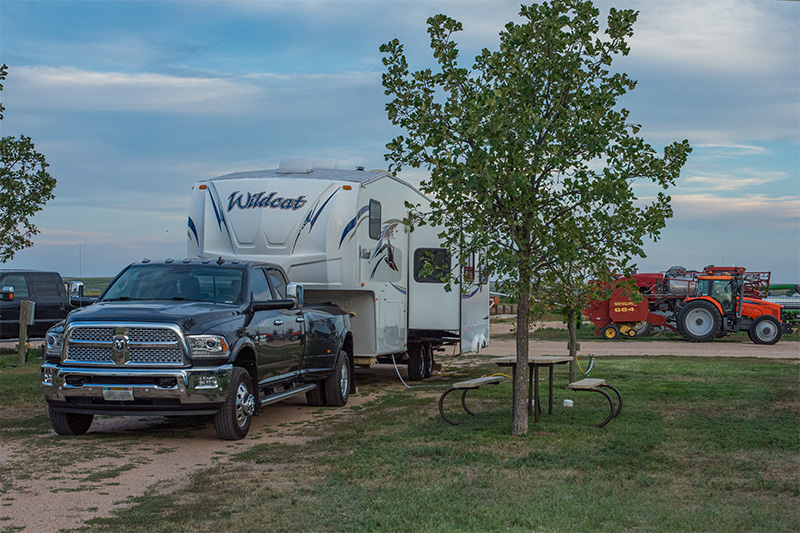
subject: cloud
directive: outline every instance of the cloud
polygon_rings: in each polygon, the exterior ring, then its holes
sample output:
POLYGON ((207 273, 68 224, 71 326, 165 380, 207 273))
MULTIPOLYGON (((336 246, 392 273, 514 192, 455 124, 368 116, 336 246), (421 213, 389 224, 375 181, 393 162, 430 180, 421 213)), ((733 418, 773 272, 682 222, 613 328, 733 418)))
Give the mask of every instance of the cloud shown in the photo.
POLYGON ((682 187, 687 185, 700 187, 706 191, 735 191, 752 187, 759 187, 771 182, 775 182, 780 181, 786 178, 786 174, 782 172, 775 172, 747 171, 747 169, 741 169, 746 175, 733 176, 729 174, 707 175, 699 175, 687 177, 680 180, 680 186, 682 187))
POLYGON ((9 72, 5 97, 10 105, 37 109, 52 109, 82 111, 161 112, 178 113, 244 113, 252 101, 262 95, 262 89, 249 83, 220 78, 184 77, 150 73, 140 73, 100 72, 68 67, 18 67, 9 72))
POLYGON ((797 26, 799 7, 795 2, 766 2, 751 0, 719 0, 713 1, 680 0, 668 2, 649 2, 641 5, 641 11, 631 43, 634 53, 639 59, 654 60, 660 63, 673 65, 681 69, 752 76, 769 72, 778 72, 790 66, 792 58, 797 58, 797 26))
POLYGON ((761 194, 745 195, 738 197, 725 197, 708 193, 695 193, 691 194, 672 194, 672 203, 674 210, 674 220, 678 225, 682 222, 693 225, 696 229, 701 231, 705 228, 732 230, 746 229, 779 230, 794 230, 795 238, 797 229, 800 225, 800 198, 793 196, 771 197, 761 194))

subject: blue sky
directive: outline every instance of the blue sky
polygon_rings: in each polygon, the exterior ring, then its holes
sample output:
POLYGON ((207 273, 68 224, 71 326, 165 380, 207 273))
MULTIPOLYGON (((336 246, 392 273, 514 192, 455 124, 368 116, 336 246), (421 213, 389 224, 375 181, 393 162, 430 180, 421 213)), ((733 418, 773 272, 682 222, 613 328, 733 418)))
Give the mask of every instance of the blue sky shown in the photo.
MULTIPOLYGON (((183 257, 186 253, 186 220, 191 187, 196 181, 234 171, 274 168, 283 157, 338 159, 340 168, 385 168, 385 144, 398 133, 385 116, 380 45, 396 37, 403 43, 412 69, 432 66, 425 19, 440 12, 462 21, 465 29, 457 38, 465 66, 482 48, 497 49, 498 34, 509 20, 518 21, 519 2, 482 0, 194 1, 1 1, 0 6, 0 62, 10 65, 1 99, 6 108, 1 135, 29 135, 50 163, 49 171, 58 181, 55 197, 34 220, 42 233, 6 267, 54 269, 68 276, 109 276, 141 257, 183 257)), ((709 264, 739 264, 754 270, 772 270, 774 282, 800 282, 800 2, 773 0, 675 0, 671 1, 605 0, 596 2, 604 15, 612 6, 640 10, 629 55, 614 65, 638 81, 637 89, 621 100, 647 141, 658 147, 686 137, 695 148, 672 195, 675 213, 658 242, 646 245, 648 257, 637 261, 641 271, 662 271, 675 264, 697 269, 709 264)), ((400 175, 416 183, 421 176, 417 171, 400 175)))

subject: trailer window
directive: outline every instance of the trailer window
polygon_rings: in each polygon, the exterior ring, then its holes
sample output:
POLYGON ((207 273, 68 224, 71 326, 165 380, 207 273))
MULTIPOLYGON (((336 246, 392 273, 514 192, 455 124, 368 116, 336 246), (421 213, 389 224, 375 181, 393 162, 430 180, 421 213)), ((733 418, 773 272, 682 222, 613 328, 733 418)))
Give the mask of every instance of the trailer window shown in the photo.
POLYGON ((369 238, 377 240, 381 238, 381 203, 371 199, 369 205, 369 238))
POLYGON ((444 283, 444 279, 450 271, 451 267, 451 258, 450 253, 444 249, 421 248, 414 251, 414 278, 417 282, 424 283, 444 283))

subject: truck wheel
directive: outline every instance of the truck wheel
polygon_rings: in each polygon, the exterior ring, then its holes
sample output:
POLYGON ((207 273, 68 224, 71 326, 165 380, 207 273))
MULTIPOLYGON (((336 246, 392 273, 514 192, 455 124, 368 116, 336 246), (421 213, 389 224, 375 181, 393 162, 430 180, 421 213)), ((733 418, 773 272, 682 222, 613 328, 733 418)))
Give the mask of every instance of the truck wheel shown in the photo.
POLYGON ((432 345, 429 343, 425 343, 422 348, 424 357, 424 378, 428 378, 432 376, 434 363, 434 357, 432 345))
POLYGON ((408 345, 408 379, 411 381, 420 381, 424 379, 425 373, 425 363, 422 345, 418 343, 414 343, 408 345))
POLYGON ((91 425, 93 420, 93 415, 89 414, 82 414, 70 413, 59 411, 49 408, 49 415, 52 427, 57 434, 62 435, 81 435, 86 433, 91 425))
POLYGON ((619 336, 620 332, 618 327, 612 324, 607 326, 603 328, 602 333, 603 338, 610 340, 616 340, 619 336))
POLYGON ((349 397, 351 383, 350 360, 349 354, 345 351, 340 351, 334 370, 325 381, 325 390, 324 395, 329 406, 340 407, 346 405, 349 397))
POLYGON ((323 379, 322 381, 318 382, 316 388, 312 390, 306 392, 306 396, 308 404, 314 406, 322 406, 326 405, 324 392, 325 382, 323 379))
POLYGON ((761 315, 755 319, 748 331, 748 335, 753 342, 757 344, 761 344, 772 345, 778 342, 781 336, 781 326, 779 320, 770 315, 761 315))
POLYGON ((214 421, 216 431, 219 437, 225 440, 239 440, 244 438, 249 431, 253 414, 255 410, 255 396, 253 395, 250 375, 243 367, 233 367, 229 391, 222 409, 216 413, 214 421))
POLYGON ((676 320, 678 331, 684 339, 693 342, 706 342, 716 338, 721 328, 720 324, 721 318, 718 309, 710 302, 703 300, 694 300, 681 307, 676 320))

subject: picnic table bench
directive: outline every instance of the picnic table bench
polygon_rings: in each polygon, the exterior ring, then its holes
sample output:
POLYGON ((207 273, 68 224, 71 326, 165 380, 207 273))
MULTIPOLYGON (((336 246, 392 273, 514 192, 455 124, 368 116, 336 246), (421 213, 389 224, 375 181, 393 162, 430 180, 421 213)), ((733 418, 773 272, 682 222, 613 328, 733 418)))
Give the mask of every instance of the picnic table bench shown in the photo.
POLYGON ((439 410, 443 419, 452 425, 459 425, 462 423, 452 421, 445 415, 443 406, 445 397, 455 390, 462 390, 461 402, 463 409, 470 415, 476 415, 466 406, 466 395, 469 390, 477 389, 484 385, 497 384, 504 380, 504 376, 498 375, 496 376, 489 376, 477 378, 455 383, 441 395, 439 402, 439 410))
POLYGON ((603 422, 596 425, 601 428, 620 413, 622 406, 622 399, 619 390, 612 386, 606 383, 604 379, 591 378, 587 378, 575 382, 569 383, 567 388, 574 390, 582 390, 601 393, 606 397, 610 405, 610 414, 603 422), (616 410, 611 396, 599 387, 612 389, 616 394, 618 399, 618 403, 616 410))

